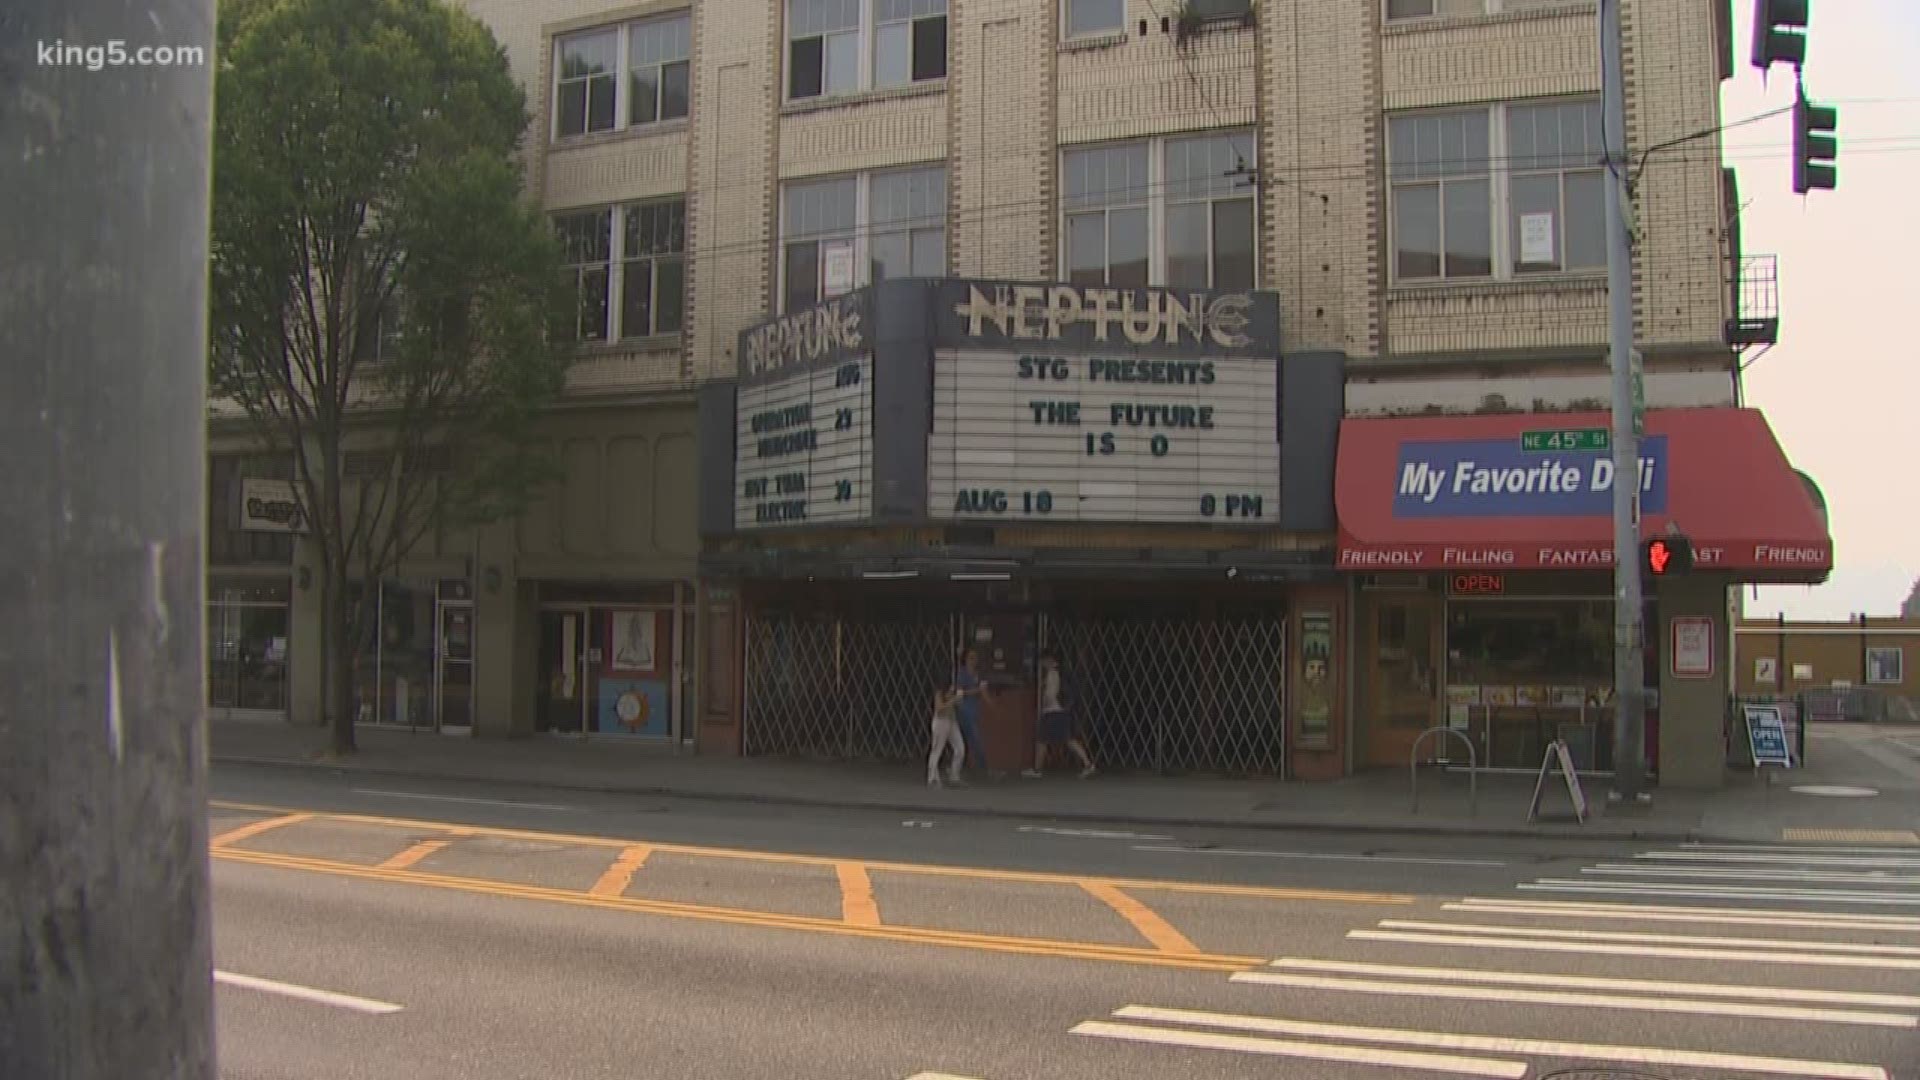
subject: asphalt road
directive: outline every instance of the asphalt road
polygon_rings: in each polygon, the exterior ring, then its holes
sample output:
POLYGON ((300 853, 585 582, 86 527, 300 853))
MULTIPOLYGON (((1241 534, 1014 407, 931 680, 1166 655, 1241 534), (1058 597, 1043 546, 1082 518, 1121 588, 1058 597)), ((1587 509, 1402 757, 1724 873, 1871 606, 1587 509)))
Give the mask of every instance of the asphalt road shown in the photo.
POLYGON ((1543 1078, 1574 1067, 1664 1078, 1811 1076, 1920 1079, 1920 848, 1781 846, 1746 849, 1090 827, 809 810, 222 767, 213 773, 220 1070, 227 1080, 493 1080, 568 1077, 1081 1080, 1495 1076, 1543 1078))

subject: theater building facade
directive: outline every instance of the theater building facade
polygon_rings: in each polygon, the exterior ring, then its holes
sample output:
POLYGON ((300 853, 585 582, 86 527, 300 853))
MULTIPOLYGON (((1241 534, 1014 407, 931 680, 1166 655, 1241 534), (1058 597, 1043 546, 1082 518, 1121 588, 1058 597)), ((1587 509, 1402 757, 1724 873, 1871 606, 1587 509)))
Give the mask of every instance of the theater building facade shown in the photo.
POLYGON ((768 322, 741 335, 739 378, 703 387, 700 399, 702 578, 710 633, 701 739, 707 750, 907 761, 925 753, 930 693, 962 647, 975 647, 996 694, 983 723, 990 766, 1010 770, 1031 760, 1037 655, 1057 649, 1078 689, 1076 711, 1094 756, 1109 768, 1274 776, 1337 776, 1344 767, 1340 665, 1345 662, 1346 589, 1333 572, 1333 456, 1341 411, 1343 358, 1284 351, 1277 298, 1272 293, 1100 288, 1006 281, 910 279, 883 282, 768 322))

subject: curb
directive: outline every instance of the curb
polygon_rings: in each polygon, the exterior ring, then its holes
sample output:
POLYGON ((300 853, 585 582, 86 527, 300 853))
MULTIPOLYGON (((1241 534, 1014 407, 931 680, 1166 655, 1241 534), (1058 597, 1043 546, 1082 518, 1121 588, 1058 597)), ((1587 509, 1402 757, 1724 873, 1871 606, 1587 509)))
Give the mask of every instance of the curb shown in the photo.
POLYGON ((741 804, 945 815, 978 819, 1117 824, 1163 828, 1210 828, 1281 832, 1313 832, 1370 835, 1415 835, 1596 842, 1680 843, 1710 841, 1737 843, 1761 842, 1693 830, 1637 829, 1608 832, 1530 829, 1438 822, 1422 825, 1332 821, 1324 819, 1251 820, 1228 818, 1173 817, 1074 810, 1029 810, 771 794, 764 792, 719 792, 660 786, 612 785, 548 780, 534 781, 477 776, 462 776, 383 766, 220 755, 211 755, 212 764, 276 768, 475 783, 507 783, 550 790, 616 794, 741 804))

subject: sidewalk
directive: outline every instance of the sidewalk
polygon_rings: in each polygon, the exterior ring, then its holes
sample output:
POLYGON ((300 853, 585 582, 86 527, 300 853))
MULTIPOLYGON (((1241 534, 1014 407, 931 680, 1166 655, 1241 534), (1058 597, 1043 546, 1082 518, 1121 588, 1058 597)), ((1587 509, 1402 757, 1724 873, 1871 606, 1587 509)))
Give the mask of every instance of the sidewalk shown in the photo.
POLYGON ((1418 812, 1414 811, 1404 768, 1329 782, 1249 781, 1104 774, 1083 782, 1063 772, 1038 781, 1014 777, 961 789, 928 790, 917 767, 782 759, 701 757, 640 745, 547 737, 501 741, 361 728, 358 752, 346 761, 326 760, 324 730, 276 723, 216 720, 209 722, 212 760, 217 764, 247 764, 783 805, 1159 827, 1192 827, 1644 840, 1860 842, 1872 832, 1909 831, 1920 825, 1920 742, 1907 744, 1862 725, 1824 725, 1809 730, 1811 768, 1773 776, 1770 785, 1741 770, 1730 773, 1727 787, 1717 792, 1656 791, 1652 806, 1609 807, 1603 782, 1584 783, 1591 812, 1586 824, 1573 822, 1564 785, 1555 777, 1543 800, 1543 814, 1558 820, 1526 821, 1534 777, 1484 774, 1478 778, 1478 811, 1470 813, 1466 776, 1422 770, 1418 812), (1792 792, 1790 786, 1813 784, 1869 787, 1882 793, 1874 798, 1823 797, 1792 792))

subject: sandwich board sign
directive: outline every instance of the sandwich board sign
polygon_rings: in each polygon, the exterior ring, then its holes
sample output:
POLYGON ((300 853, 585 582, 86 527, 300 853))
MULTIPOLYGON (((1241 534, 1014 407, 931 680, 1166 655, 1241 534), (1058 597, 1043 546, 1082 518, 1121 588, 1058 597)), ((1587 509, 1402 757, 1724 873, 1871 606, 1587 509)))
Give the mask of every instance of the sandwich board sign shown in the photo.
POLYGON ((1792 755, 1779 706, 1770 704, 1749 704, 1742 706, 1751 756, 1755 769, 1770 764, 1793 768, 1792 755))
POLYGON ((1538 820, 1543 798, 1551 771, 1557 765, 1563 777, 1568 795, 1578 822, 1583 823, 1588 813, 1588 805, 1578 779, 1570 752, 1565 742, 1556 739, 1547 746, 1538 775, 1528 815, 1529 823, 1538 820))

